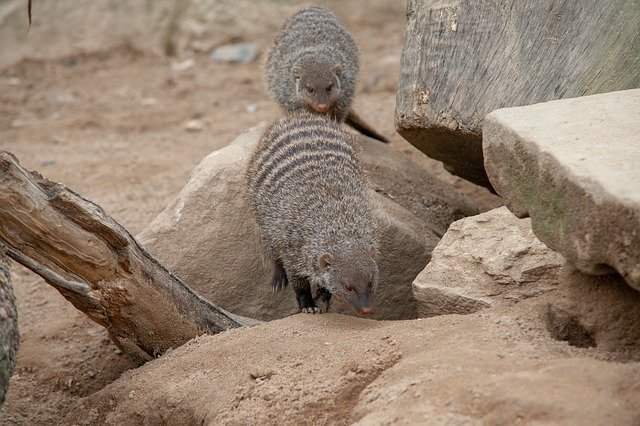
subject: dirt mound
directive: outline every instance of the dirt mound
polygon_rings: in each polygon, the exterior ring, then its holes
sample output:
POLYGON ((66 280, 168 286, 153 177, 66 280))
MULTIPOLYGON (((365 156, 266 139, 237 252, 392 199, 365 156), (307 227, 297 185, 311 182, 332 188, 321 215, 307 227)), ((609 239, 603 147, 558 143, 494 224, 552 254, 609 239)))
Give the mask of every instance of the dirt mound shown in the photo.
POLYGON ((125 373, 119 380, 87 398, 70 420, 77 423, 144 424, 200 423, 211 424, 309 424, 349 424, 360 421, 365 424, 412 423, 454 423, 577 422, 628 424, 638 420, 640 366, 636 364, 618 364, 588 358, 590 351, 574 348, 549 336, 540 317, 528 309, 519 311, 501 311, 465 316, 447 316, 403 322, 379 322, 331 314, 320 316, 298 315, 251 328, 198 338, 141 368, 125 373))

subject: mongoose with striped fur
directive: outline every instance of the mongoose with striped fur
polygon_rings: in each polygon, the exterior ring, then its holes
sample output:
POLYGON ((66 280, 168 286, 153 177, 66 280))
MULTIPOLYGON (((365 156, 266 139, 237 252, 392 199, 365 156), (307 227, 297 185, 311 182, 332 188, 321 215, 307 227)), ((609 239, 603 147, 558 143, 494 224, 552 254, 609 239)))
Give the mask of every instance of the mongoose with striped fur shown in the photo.
POLYGON ((316 299, 322 299, 328 309, 331 293, 347 302, 361 314, 367 315, 373 312, 373 295, 378 283, 378 267, 375 259, 377 243, 372 207, 368 198, 367 183, 356 153, 357 138, 343 129, 340 124, 312 114, 303 112, 288 115, 274 123, 263 135, 249 161, 246 173, 247 190, 265 245, 274 264, 273 289, 280 290, 290 283, 295 291, 300 310, 309 313, 323 312, 316 304, 311 294, 310 283, 318 287, 316 299))
POLYGON ((344 121, 352 102, 355 91, 359 65, 357 45, 339 18, 328 9, 318 6, 312 6, 296 13, 288 20, 276 38, 268 55, 265 68, 267 85, 271 94, 286 112, 296 111, 304 109, 314 113, 327 115, 338 121, 344 121))

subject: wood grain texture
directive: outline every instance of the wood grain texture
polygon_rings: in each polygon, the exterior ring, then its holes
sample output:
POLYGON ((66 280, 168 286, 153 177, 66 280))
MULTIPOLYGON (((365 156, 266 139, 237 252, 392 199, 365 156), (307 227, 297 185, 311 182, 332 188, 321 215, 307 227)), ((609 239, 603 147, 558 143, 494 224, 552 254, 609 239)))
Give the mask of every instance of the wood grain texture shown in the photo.
POLYGON ((0 406, 3 404, 9 384, 9 381, 14 369, 17 359, 17 354, 19 341, 17 309, 16 308, 10 278, 9 261, 0 249, 0 406))
POLYGON ((447 169, 475 183, 491 187, 484 170, 481 144, 483 118, 490 112, 499 108, 525 105, 552 100, 640 87, 640 0, 548 0, 528 1, 506 0, 442 0, 434 1, 408 0, 407 24, 397 98, 396 125, 398 132, 416 147, 431 157, 444 162, 447 169))
POLYGON ((231 314, 203 299, 154 259, 128 232, 97 205, 59 184, 48 181, 38 174, 30 172, 21 167, 15 157, 8 152, 0 151, 0 247, 11 257, 40 275, 75 306, 96 322, 106 327, 111 338, 134 362, 142 363, 201 334, 213 334, 233 328, 255 324, 257 321, 231 314))

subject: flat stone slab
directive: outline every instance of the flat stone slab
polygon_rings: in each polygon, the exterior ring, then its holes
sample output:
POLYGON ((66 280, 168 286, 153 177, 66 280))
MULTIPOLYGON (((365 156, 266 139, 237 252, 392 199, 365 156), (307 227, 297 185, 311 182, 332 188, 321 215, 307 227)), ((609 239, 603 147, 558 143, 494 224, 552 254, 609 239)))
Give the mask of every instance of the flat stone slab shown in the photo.
POLYGON ((532 228, 539 239, 571 261, 581 271, 592 274, 608 273, 613 268, 635 289, 640 290, 640 88, 578 98, 561 100, 521 107, 496 110, 487 116, 483 130, 483 146, 486 170, 493 186, 504 199, 508 208, 521 217, 529 214, 532 219, 532 228))

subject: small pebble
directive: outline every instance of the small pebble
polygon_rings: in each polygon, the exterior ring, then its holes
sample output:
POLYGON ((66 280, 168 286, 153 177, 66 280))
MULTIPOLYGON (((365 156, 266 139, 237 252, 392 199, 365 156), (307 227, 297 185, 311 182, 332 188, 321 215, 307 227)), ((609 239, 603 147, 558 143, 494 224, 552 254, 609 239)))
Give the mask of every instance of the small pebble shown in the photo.
POLYGON ((141 105, 144 106, 152 106, 157 104, 157 99, 153 97, 149 97, 147 98, 143 98, 140 102, 141 105))
POLYGON ((189 58, 179 62, 175 62, 171 64, 171 69, 176 72, 180 72, 185 71, 191 68, 195 65, 195 61, 193 59, 189 58))
POLYGON ((197 132, 201 131, 205 128, 203 124, 200 120, 194 119, 186 122, 184 125, 185 130, 186 130, 190 132, 197 132))
POLYGON ((74 102, 75 100, 74 96, 71 93, 67 92, 55 92, 53 93, 49 93, 45 95, 47 98, 49 100, 56 103, 61 103, 65 104, 74 102))
POLYGON ((258 52, 258 45, 254 43, 238 43, 236 44, 222 45, 215 48, 211 54, 211 58, 216 62, 231 63, 238 63, 247 64, 252 62, 256 59, 258 52))

